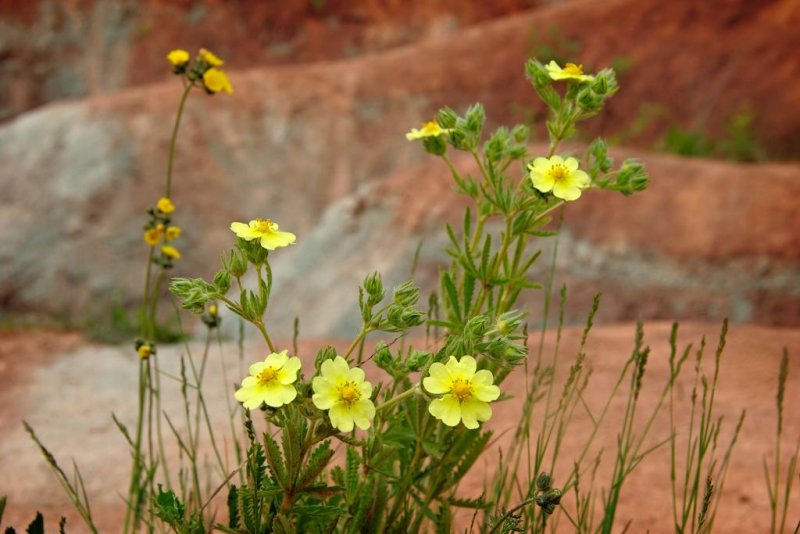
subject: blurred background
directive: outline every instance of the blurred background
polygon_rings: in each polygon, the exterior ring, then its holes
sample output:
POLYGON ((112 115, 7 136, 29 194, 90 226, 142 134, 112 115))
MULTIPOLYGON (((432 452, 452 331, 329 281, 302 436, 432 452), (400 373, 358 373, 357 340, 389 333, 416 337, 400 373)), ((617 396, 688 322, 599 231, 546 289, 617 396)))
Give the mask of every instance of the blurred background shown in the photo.
MULTIPOLYGON (((554 282, 569 285, 568 321, 583 320, 595 291, 605 293, 600 321, 701 318, 786 326, 800 324, 800 233, 798 223, 800 132, 800 2, 793 0, 650 1, 646 0, 582 1, 503 0, 494 2, 367 0, 249 1, 3 0, 0 35, 0 312, 4 325, 49 324, 81 329, 103 339, 125 339, 135 329, 130 314, 138 302, 146 249, 139 232, 147 209, 160 196, 170 132, 181 90, 164 57, 171 48, 210 49, 225 60, 235 93, 208 97, 198 92, 190 96, 177 148, 174 193, 183 254, 174 275, 211 277, 218 266, 218 255, 232 244, 228 223, 267 215, 300 237, 291 251, 276 255, 276 289, 286 306, 275 328, 285 333, 295 315, 303 316, 302 332, 315 336, 350 336, 359 326, 346 310, 355 308, 356 286, 367 272, 379 269, 391 283, 408 278, 414 251, 423 238, 417 277, 426 290, 435 287, 443 242, 443 221, 460 217, 461 207, 442 164, 403 136, 446 104, 460 111, 476 101, 485 105, 490 125, 525 123, 532 128, 534 142, 544 140, 544 111, 522 72, 526 57, 582 63, 588 72, 612 65, 622 88, 603 114, 585 123, 579 143, 600 134, 613 145, 612 156, 643 159, 653 176, 652 189, 630 200, 599 191, 568 207, 554 282)), ((468 173, 470 161, 455 160, 468 173)))

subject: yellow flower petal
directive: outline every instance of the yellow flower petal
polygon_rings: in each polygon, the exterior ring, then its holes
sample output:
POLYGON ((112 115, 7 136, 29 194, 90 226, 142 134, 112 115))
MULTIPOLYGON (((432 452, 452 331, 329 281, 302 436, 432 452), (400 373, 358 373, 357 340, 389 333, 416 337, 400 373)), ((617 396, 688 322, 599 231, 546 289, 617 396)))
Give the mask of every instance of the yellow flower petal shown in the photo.
POLYGON ((156 246, 161 240, 162 235, 162 231, 158 228, 151 228, 144 231, 143 240, 150 246, 156 246))
POLYGON ((278 225, 269 219, 254 219, 247 224, 236 222, 231 223, 230 228, 238 237, 250 241, 259 238, 261 246, 268 250, 273 250, 293 244, 296 240, 295 234, 288 232, 278 231, 278 225))
POLYGON ((168 197, 161 197, 158 202, 156 206, 158 210, 165 214, 170 214, 175 211, 175 206, 172 202, 168 197))
POLYGON ((203 74, 203 81, 205 86, 210 92, 215 93, 223 91, 230 94, 233 90, 225 72, 219 69, 212 67, 203 74))
POLYGON ((359 368, 350 369, 345 359, 338 355, 333 360, 325 360, 320 367, 320 375, 312 378, 312 401, 319 410, 328 410, 328 416, 332 426, 343 432, 351 432, 356 426, 362 429, 368 429, 375 414, 375 407, 370 398, 373 386, 364 380, 365 376, 364 372, 359 368))
POLYGON ((489 404, 473 398, 469 400, 462 402, 460 406, 461 412, 461 418, 466 428, 471 429, 475 429, 479 427, 478 421, 483 422, 489 420, 492 414, 492 410, 489 404))
POLYGON ((185 64, 189 61, 190 57, 189 53, 185 50, 181 49, 176 49, 169 52, 166 57, 171 64, 176 67, 179 67, 185 64))
POLYGON ((429 411, 433 416, 442 421, 445 425, 453 427, 457 426, 461 419, 461 411, 460 404, 454 395, 445 395, 444 397, 432 400, 429 406, 429 411))
POLYGON ((423 124, 421 129, 412 128, 412 130, 405 134, 407 140, 415 140, 438 136, 452 131, 452 129, 445 129, 440 127, 436 121, 430 121, 424 124, 423 124))
POLYGON ((464 356, 460 359, 451 356, 446 364, 434 363, 429 367, 429 376, 423 379, 423 384, 428 393, 443 394, 441 398, 434 399, 429 406, 429 413, 449 426, 456 426, 461 422, 469 429, 478 428, 480 422, 486 421, 491 417, 492 411, 488 403, 500 397, 500 390, 493 382, 493 377, 490 371, 486 370, 477 371, 477 361, 471 356, 464 356))
POLYGON ((579 164, 575 158, 569 157, 565 159, 559 156, 555 155, 549 158, 536 158, 531 166, 529 164, 529 176, 534 187, 543 193, 552 192, 555 197, 568 201, 573 201, 581 196, 581 191, 589 187, 591 182, 588 174, 578 168, 579 164))
POLYGON ((181 255, 180 251, 174 247, 170 245, 162 245, 161 250, 162 254, 172 259, 180 259, 181 255))
POLYGON ((181 235, 182 231, 181 227, 175 226, 168 226, 165 231, 165 238, 169 241, 176 239, 181 235))
POLYGON ((258 408, 263 404, 276 408, 292 402, 298 396, 294 384, 301 366, 300 359, 294 356, 289 357, 286 350, 279 353, 272 353, 267 356, 264 361, 254 363, 249 368, 249 376, 243 380, 241 386, 234 395, 237 401, 242 402, 245 408, 252 409, 258 408))
POLYGON ((222 60, 212 52, 204 48, 199 51, 199 56, 211 66, 214 67, 219 67, 223 65, 224 61, 222 60))

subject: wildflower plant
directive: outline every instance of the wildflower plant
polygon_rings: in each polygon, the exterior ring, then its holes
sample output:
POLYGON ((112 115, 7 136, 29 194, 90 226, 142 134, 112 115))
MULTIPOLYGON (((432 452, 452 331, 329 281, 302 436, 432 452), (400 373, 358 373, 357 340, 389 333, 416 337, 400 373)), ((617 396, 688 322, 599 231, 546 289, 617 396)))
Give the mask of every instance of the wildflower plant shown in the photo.
MULTIPOLYGON (((139 416, 133 433, 116 421, 131 448, 133 462, 124 531, 227 532, 452 532, 460 509, 471 516, 470 530, 483 532, 546 531, 550 518, 564 518, 579 532, 611 532, 625 479, 654 448, 671 445, 675 531, 699 532, 712 526, 716 505, 713 488, 720 489, 740 424, 721 463, 712 458, 722 424, 712 416, 722 334, 710 393, 691 409, 698 411, 700 449, 689 449, 690 464, 681 490, 676 480, 676 430, 654 445, 646 440, 663 405, 674 411, 673 386, 691 349, 678 355, 673 335, 670 374, 657 405, 642 427, 635 424, 649 352, 639 327, 634 347, 605 406, 598 413, 581 403, 589 382, 584 349, 599 301, 595 300, 577 355, 558 392, 554 376, 559 350, 548 364, 541 351, 529 347, 524 297, 544 290, 545 310, 549 308, 550 289, 528 275, 540 256, 537 241, 558 238, 553 216, 596 188, 630 195, 646 188, 649 180, 642 164, 632 159, 615 166, 602 139, 593 140, 583 152, 562 149, 562 142, 575 135, 579 123, 597 114, 619 88, 611 68, 588 75, 579 64, 544 64, 532 59, 524 67, 531 84, 550 112, 546 125, 550 145, 540 153, 529 153, 529 128, 519 125, 485 134, 485 110, 477 103, 461 114, 447 107, 405 137, 442 161, 457 191, 471 201, 458 228, 447 225, 449 263, 440 267, 439 286, 423 307, 419 287, 410 279, 388 291, 379 272, 367 275, 358 290, 358 309, 342 311, 361 315, 361 327, 345 351, 320 346, 312 365, 302 366, 296 346, 273 341, 268 320, 273 286, 272 256, 299 239, 267 217, 231 223, 231 249, 222 255, 220 269, 212 279, 172 277, 168 287, 182 308, 199 316, 207 328, 205 348, 198 364, 189 353, 182 362, 180 381, 186 406, 186 432, 181 432, 164 416, 187 464, 171 472, 164 446, 155 332, 157 303, 164 274, 182 256, 176 244, 182 232, 173 219, 178 211, 170 196, 175 139, 187 96, 195 86, 210 94, 233 91, 220 58, 204 49, 193 59, 184 50, 174 50, 166 57, 184 86, 171 142, 163 197, 149 210, 143 237, 149 251, 140 337, 134 345, 140 362, 139 416), (219 337, 221 305, 262 336, 264 360, 253 361, 232 392, 226 367, 221 368, 231 422, 232 462, 218 445, 202 392, 211 336, 219 337), (495 477, 486 480, 481 494, 463 494, 458 485, 493 443, 492 413, 509 396, 502 383, 513 372, 524 373, 526 393, 511 447, 502 452, 495 477), (627 390, 627 405, 617 442, 611 479, 599 498, 594 476, 601 456, 592 457, 591 444, 615 394, 627 390), (592 430, 571 471, 554 472, 575 409, 589 410, 592 430), (214 454, 215 487, 202 484, 198 449, 202 428, 214 454), (468 174, 456 167, 449 156, 454 152, 468 153, 475 165, 468 174), (226 496, 227 514, 223 519, 212 511, 217 495, 226 496), (704 474, 709 482, 701 500, 698 489, 704 474)), ((96 532, 82 485, 64 485, 90 529, 96 532)), ((768 480, 773 509, 777 509, 778 475, 768 480)), ((702 349, 696 359, 696 383, 709 387, 701 372, 702 349)), ((564 289, 560 303, 559 340, 563 323, 564 289)), ((56 460, 40 445, 55 469, 56 460)))

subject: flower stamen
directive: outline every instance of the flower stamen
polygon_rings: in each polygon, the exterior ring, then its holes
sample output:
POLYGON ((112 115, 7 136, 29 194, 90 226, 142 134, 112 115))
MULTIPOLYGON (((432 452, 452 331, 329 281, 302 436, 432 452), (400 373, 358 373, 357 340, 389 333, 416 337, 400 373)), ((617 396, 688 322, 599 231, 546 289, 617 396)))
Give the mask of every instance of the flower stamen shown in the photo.
POLYGON ((341 401, 349 405, 360 400, 361 395, 359 390, 354 383, 350 381, 346 382, 338 388, 341 401))
POLYGON ((459 402, 462 402, 468 399, 472 396, 472 386, 470 381, 465 379, 454 379, 452 383, 451 390, 452 394, 455 395, 459 402))
POLYGON ((550 176, 557 182, 562 182, 567 180, 570 176, 570 172, 566 165, 562 164, 554 164, 549 171, 550 176))
POLYGON ((276 379, 279 373, 272 367, 267 367, 259 373, 258 378, 259 382, 264 385, 267 385, 276 379))

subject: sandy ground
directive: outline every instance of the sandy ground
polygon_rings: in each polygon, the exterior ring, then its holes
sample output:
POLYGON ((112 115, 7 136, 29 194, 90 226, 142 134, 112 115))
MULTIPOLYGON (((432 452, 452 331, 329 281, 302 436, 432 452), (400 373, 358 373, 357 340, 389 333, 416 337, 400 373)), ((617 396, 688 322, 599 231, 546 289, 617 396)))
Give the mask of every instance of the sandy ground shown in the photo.
MULTIPOLYGON (((130 348, 90 344, 75 334, 27 331, 0 333, 0 493, 10 498, 3 523, 23 530, 38 509, 44 513, 49 528, 55 531, 59 515, 67 516, 69 533, 85 530, 32 441, 23 430, 21 420, 27 420, 69 473, 73 459, 80 466, 100 532, 119 532, 129 463, 123 440, 110 418, 114 412, 124 424, 133 427, 136 402, 136 360, 130 348)), ((793 447, 800 433, 800 330, 747 326, 732 326, 723 359, 715 414, 724 418, 720 441, 726 445, 741 411, 746 409, 746 419, 732 458, 714 532, 768 532, 769 510, 763 475, 763 458, 773 461, 777 372, 782 346, 790 350, 790 375, 787 389, 784 452, 793 447)), ((615 530, 621 531, 630 520, 629 532, 671 532, 671 508, 668 449, 660 448, 635 470, 623 490, 615 530)), ((587 405, 597 414, 632 347, 634 324, 596 327, 590 336, 586 361, 593 374, 586 395, 587 405)), ((461 487, 463 496, 478 496, 485 477, 497 469, 497 448, 507 449, 517 423, 526 380, 520 371, 508 379, 502 389, 518 396, 497 405, 490 426, 498 432, 492 452, 480 460, 461 487)), ((639 409, 640 415, 652 411, 667 374, 669 323, 645 324, 646 341, 652 348, 639 409)), ((212 347, 205 387, 213 421, 221 436, 226 436, 226 396, 230 395, 220 371, 222 358, 237 375, 238 358, 234 343, 212 347)), ((606 488, 615 441, 624 408, 621 398, 614 402, 597 441, 605 460, 598 471, 596 489, 606 488)), ((577 410, 555 470, 556 485, 585 440, 589 418, 585 411, 577 410)), ((716 324, 688 323, 682 325, 678 339, 681 347, 706 335, 709 346, 707 358, 710 362, 720 327, 716 324)), ((564 331, 556 377, 562 380, 575 357, 581 329, 573 328, 564 331)), ((166 372, 177 373, 182 346, 160 347, 160 360, 166 372)), ((678 431, 685 428, 691 383, 686 379, 679 384, 678 431)), ((177 388, 165 383, 164 409, 178 421, 182 410, 177 388)), ((308 366, 318 348, 331 340, 301 341, 300 354, 308 366)), ((656 443, 669 434, 666 418, 660 418, 645 443, 656 443)), ((792 530, 800 518, 800 488, 796 484, 789 515, 792 530)), ((255 343, 246 347, 245 363, 257 359, 263 350, 255 343)), ((545 360, 553 355, 554 335, 548 335, 545 345, 545 360)), ((202 353, 201 343, 189 345, 195 357, 202 353)), ((570 532, 569 524, 562 517, 558 531, 570 532)), ((568 509, 573 506, 565 496, 568 509)))

